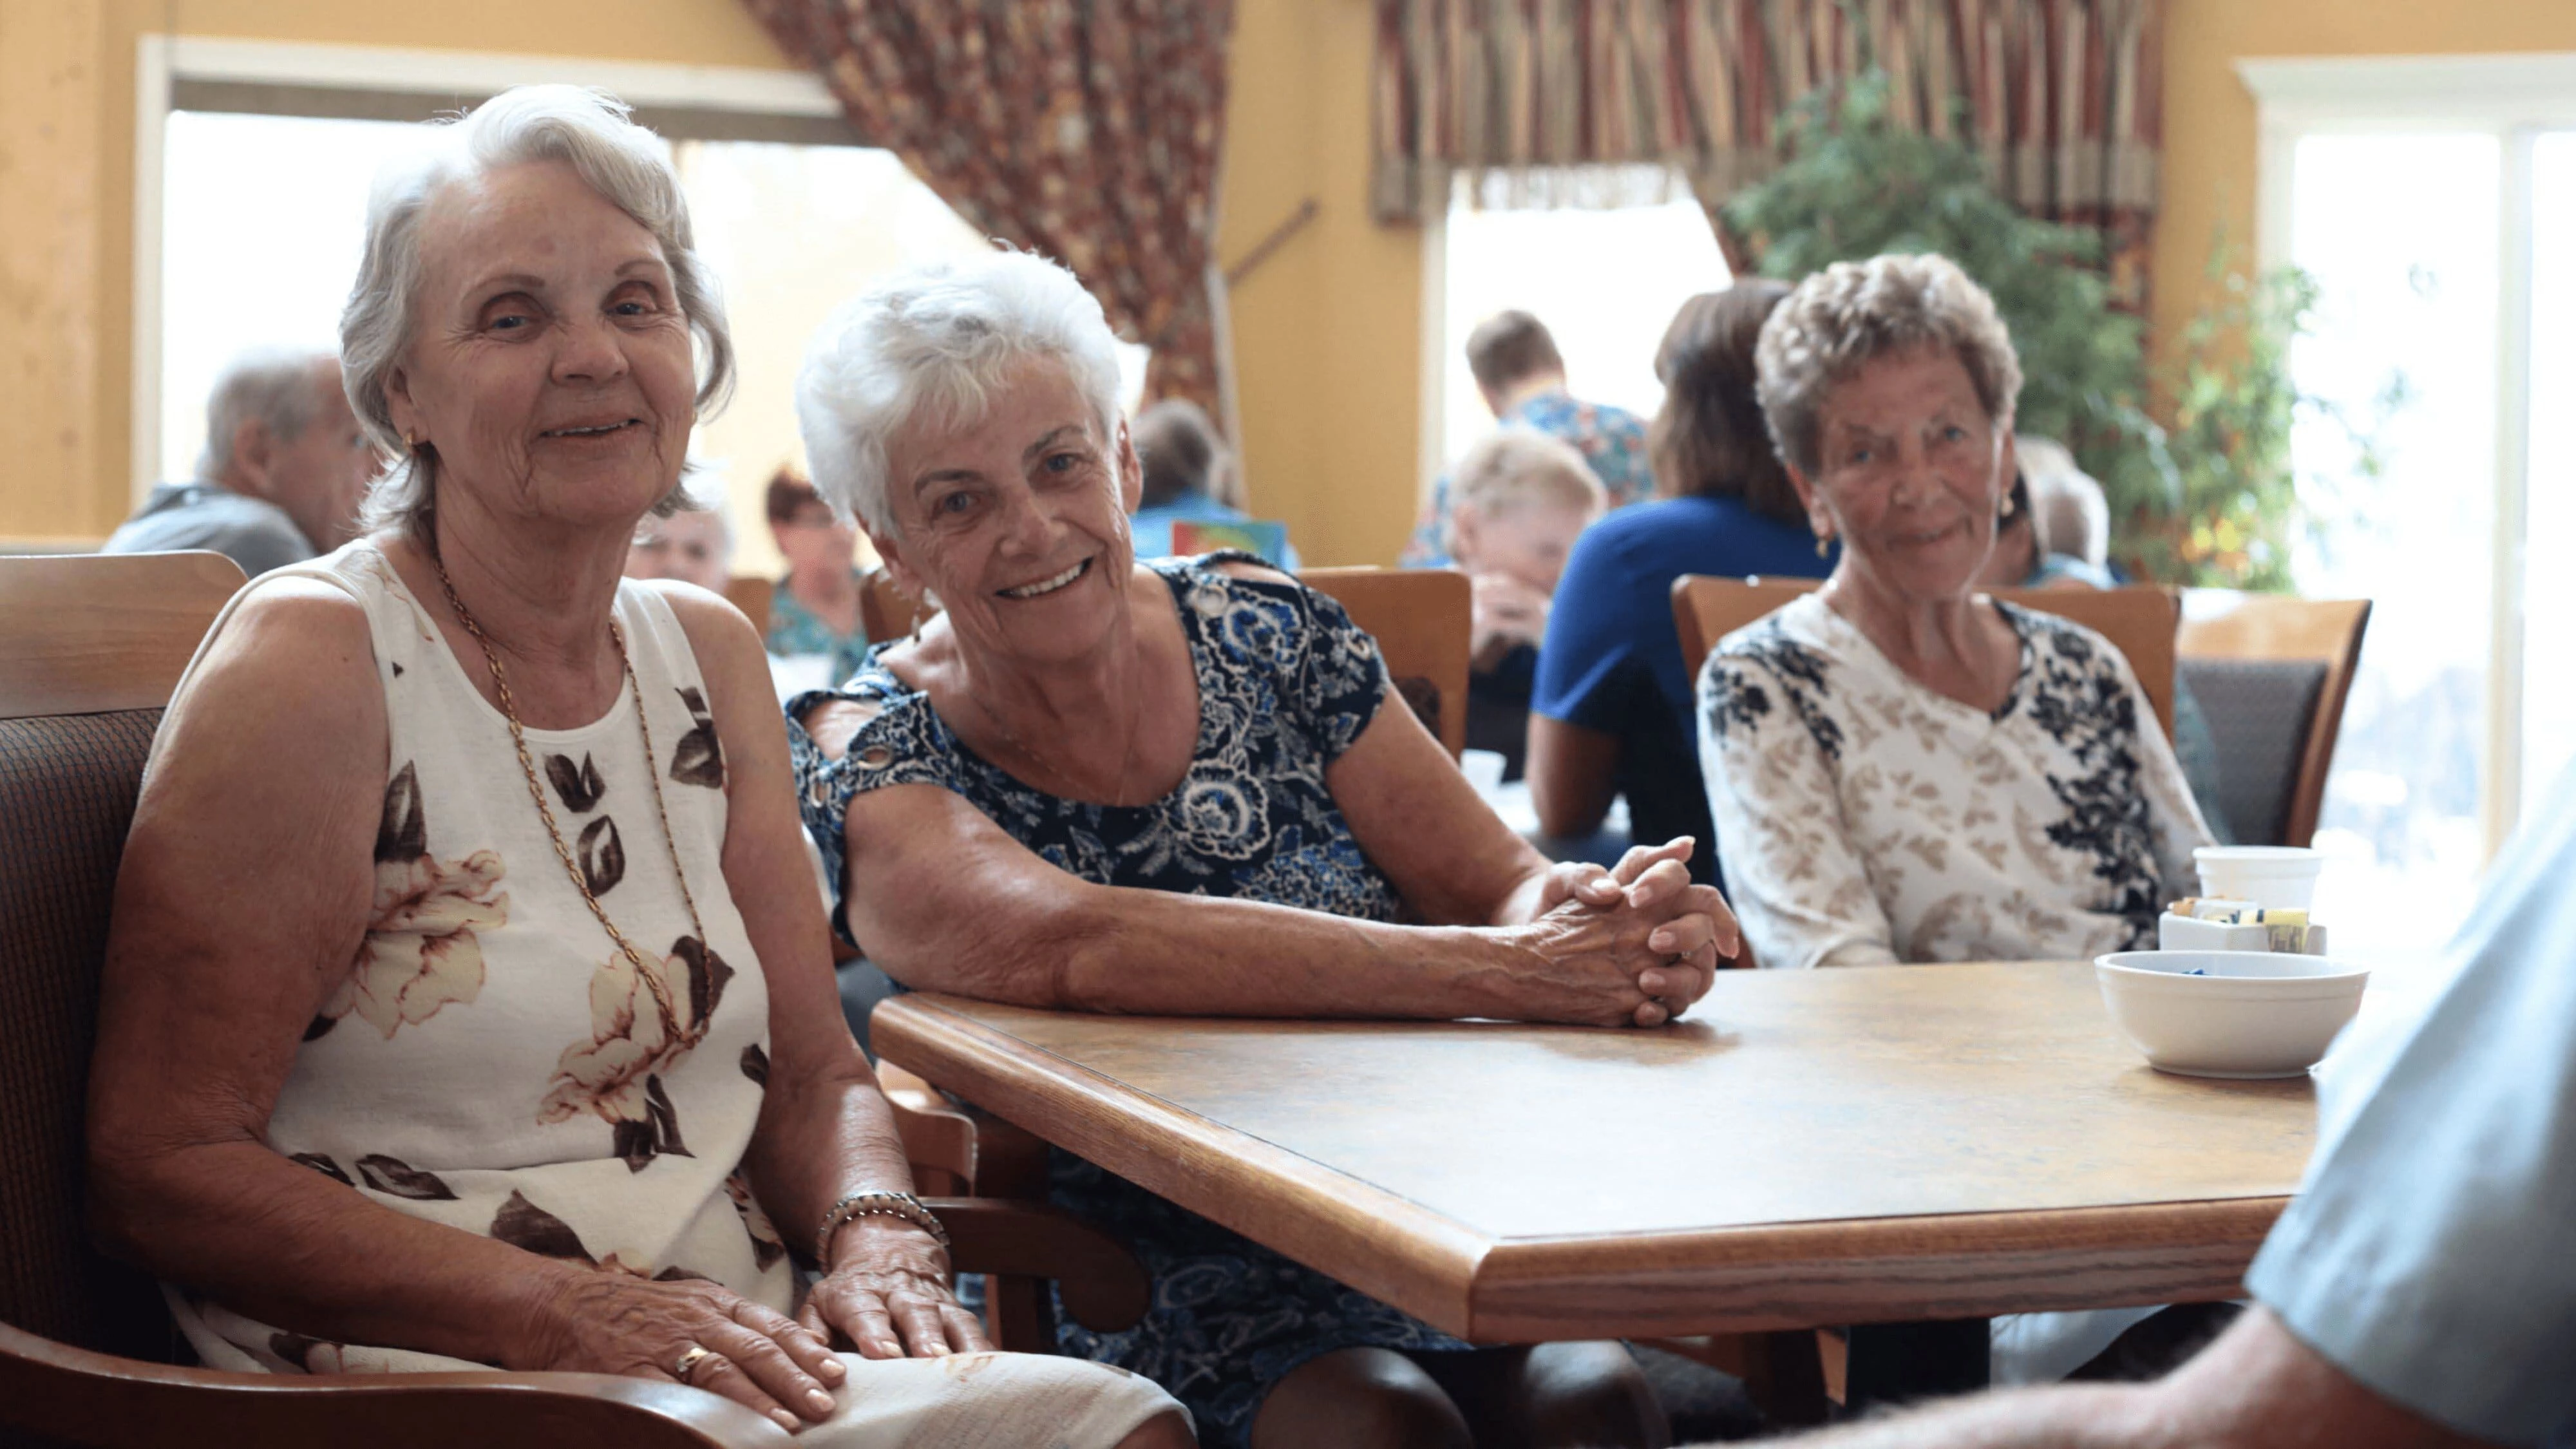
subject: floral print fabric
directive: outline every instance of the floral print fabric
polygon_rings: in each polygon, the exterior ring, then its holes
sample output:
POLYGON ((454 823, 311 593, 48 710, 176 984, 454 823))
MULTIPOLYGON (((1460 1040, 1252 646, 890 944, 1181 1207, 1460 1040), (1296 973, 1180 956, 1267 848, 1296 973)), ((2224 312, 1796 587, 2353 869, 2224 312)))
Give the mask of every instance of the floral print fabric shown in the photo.
MULTIPOLYGON (((310 1025, 268 1123, 269 1145, 304 1166, 391 1209, 609 1272, 711 1279, 778 1310, 792 1307, 794 1284, 776 1233, 735 1176, 759 1116, 766 1065, 767 989, 722 874, 724 760, 685 633, 656 592, 626 583, 616 603, 659 758, 647 760, 630 692, 588 727, 526 732, 539 778, 586 889, 646 956, 641 970, 604 933, 558 857, 533 804, 508 731, 383 556, 363 542, 286 572, 336 585, 365 605, 387 709, 391 765, 375 847, 376 890, 367 930, 345 978, 310 1025), (646 774, 661 775, 663 800, 710 939, 696 938, 646 774)), ((327 1342, 273 1328, 186 1290, 172 1290, 179 1323, 208 1365, 279 1372, 438 1370, 471 1366, 408 1349, 327 1342)))
MULTIPOLYGON (((1332 600, 1291 582, 1230 576, 1220 565, 1258 562, 1243 554, 1148 563, 1169 584, 1193 658, 1201 719, 1194 762, 1177 790, 1151 806, 1121 807, 1072 802, 1029 788, 961 743, 921 693, 911 690, 875 659, 842 689, 804 695, 788 704, 791 741, 808 825, 840 890, 846 809, 855 795, 897 784, 932 784, 962 796, 1049 863, 1097 884, 1259 900, 1370 920, 1395 921, 1404 908, 1392 885, 1358 847, 1325 782, 1325 769, 1357 740, 1391 692, 1376 645, 1332 600), (826 758, 793 720, 830 696, 880 706, 838 761, 826 758)), ((1056 1153, 1052 1195, 1059 1204, 1121 1234, 1154 1276, 1154 1307, 1133 1330, 1097 1335, 1059 1314, 1064 1349, 1154 1378, 1192 1410, 1205 1446, 1240 1446, 1269 1385, 1315 1355, 1360 1344, 1410 1349, 1463 1348, 1459 1341, 1076 1158, 1056 1153)))
POLYGON ((2150 705, 2118 651, 2096 633, 2061 618, 1998 603, 2022 642, 2022 671, 2009 699, 1993 716, 1928 691, 1898 671, 1859 629, 1812 594, 1729 636, 1712 652, 1698 683, 1702 756, 1730 899, 1760 966, 1789 967, 1990 959, 2080 959, 2149 942, 2163 902, 2193 892, 2192 851, 2210 838, 2150 705))

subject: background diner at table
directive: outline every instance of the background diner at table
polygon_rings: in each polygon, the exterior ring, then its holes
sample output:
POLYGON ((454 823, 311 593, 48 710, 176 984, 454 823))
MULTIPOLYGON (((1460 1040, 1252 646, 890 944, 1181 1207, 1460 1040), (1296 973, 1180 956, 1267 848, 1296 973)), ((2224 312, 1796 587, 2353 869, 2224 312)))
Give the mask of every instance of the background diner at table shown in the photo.
POLYGON ((1180 1409, 1151 1383, 1062 1358, 996 1354, 952 1294, 944 1235, 916 1198, 888 1106, 836 1012, 825 926, 799 837, 786 746, 757 635, 717 596, 620 578, 640 519, 681 507, 689 433, 726 396, 734 357, 675 176, 657 139, 601 93, 561 85, 517 88, 428 133, 374 190, 365 260, 344 312, 342 358, 358 414, 392 462, 370 489, 363 537, 235 595, 161 726, 118 879, 93 1071, 87 1151, 93 1230, 113 1251, 163 1278, 180 1328, 208 1366, 274 1374, 433 1372, 488 1366, 625 1375, 710 1389, 825 1447, 1059 1441, 1136 1449, 1190 1442, 1180 1409), (811 1247, 819 1277, 801 1276, 790 1253, 811 1247))
MULTIPOLYGON (((839 311, 816 337, 799 382, 800 412, 819 487, 859 519, 899 583, 946 606, 914 639, 879 646, 849 684, 788 702, 807 823, 831 870, 841 926, 904 986, 1060 1010, 1211 1016, 1495 1018, 1651 1028, 1686 1013, 1736 939, 1717 892, 1688 880, 1688 841, 1633 853, 1618 869, 1550 864, 1500 823, 1389 685, 1375 646, 1331 600, 1239 555, 1138 564, 1127 525, 1141 470, 1116 407, 1114 342, 1098 304, 1063 267, 1027 253, 1000 251, 895 276, 839 311)), ((1526 1412, 1540 1444, 1660 1444, 1666 1429, 1626 1351, 1611 1343, 1478 1351, 1063 1153, 1053 1170, 1056 1201, 1125 1235, 1156 1276, 1156 1304, 1138 1328, 1115 1336, 1062 1327, 1066 1349, 1140 1371, 1175 1389, 1212 1444, 1526 1443, 1491 1425, 1526 1412)))

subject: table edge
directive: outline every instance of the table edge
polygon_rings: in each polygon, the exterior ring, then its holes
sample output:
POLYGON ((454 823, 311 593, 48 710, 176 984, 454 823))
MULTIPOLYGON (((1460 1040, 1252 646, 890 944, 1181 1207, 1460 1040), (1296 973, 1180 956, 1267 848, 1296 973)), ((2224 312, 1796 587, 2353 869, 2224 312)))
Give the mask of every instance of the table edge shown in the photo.
POLYGON ((1102 1167, 1311 1267, 1318 1259, 1336 1264, 1331 1276, 1453 1334, 1469 1327, 1469 1289, 1492 1240, 1414 1202, 1249 1134, 1220 1124, 976 1021, 938 993, 908 993, 880 1002, 871 1021, 872 1044, 880 1056, 1102 1167), (1078 1097, 1118 1123, 1115 1131, 1081 1124, 1042 1131, 1031 1108, 1078 1097), (1285 1198, 1284 1223, 1257 1221, 1255 1184, 1274 1199, 1285 1198))

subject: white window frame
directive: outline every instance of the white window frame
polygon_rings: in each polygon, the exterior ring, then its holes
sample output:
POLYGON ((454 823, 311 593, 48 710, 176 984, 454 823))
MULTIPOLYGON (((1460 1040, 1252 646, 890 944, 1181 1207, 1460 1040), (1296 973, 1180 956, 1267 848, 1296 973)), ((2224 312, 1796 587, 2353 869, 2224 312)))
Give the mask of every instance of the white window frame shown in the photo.
POLYGON ((2258 107, 2257 250, 2265 268, 2287 265, 2293 254, 2293 178, 2297 142, 2308 135, 2448 131, 2492 135, 2501 146, 2496 356, 2490 645, 2480 817, 2490 859, 2514 829, 2521 802, 2525 563, 2527 520, 2534 146, 2542 132, 2576 129, 2576 52, 2515 55, 2292 58, 2238 61, 2237 71, 2258 107))
POLYGON ((415 49, 146 34, 137 45, 130 449, 131 496, 138 506, 157 479, 161 450, 161 419, 164 136, 175 88, 185 80, 414 94, 426 92, 487 96, 522 83, 561 82, 600 87, 639 107, 667 107, 797 119, 839 119, 843 110, 819 76, 801 71, 620 61, 580 57, 415 49))

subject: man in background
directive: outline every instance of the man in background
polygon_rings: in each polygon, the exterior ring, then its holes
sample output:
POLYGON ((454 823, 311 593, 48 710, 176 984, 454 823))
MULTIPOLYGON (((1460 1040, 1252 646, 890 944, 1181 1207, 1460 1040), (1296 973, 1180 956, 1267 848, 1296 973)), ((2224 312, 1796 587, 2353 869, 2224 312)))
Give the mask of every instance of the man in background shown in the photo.
POLYGON ((260 349, 242 353, 224 367, 209 396, 207 440, 193 480, 157 484, 142 509, 108 539, 102 552, 122 553, 201 549, 225 553, 252 577, 335 549, 355 535, 360 504, 380 461, 347 403, 336 355, 312 350, 260 349))
POLYGON ((734 539, 731 527, 721 509, 691 507, 661 518, 646 516, 623 569, 626 577, 641 579, 677 579, 723 595, 730 578, 734 539))
MULTIPOLYGON (((1646 458, 1645 423, 1638 416, 1613 406, 1579 401, 1568 393, 1565 363, 1546 327, 1528 311, 1510 310, 1485 320, 1470 335, 1464 351, 1481 395, 1502 428, 1524 428, 1560 439, 1578 451, 1601 483, 1612 509, 1649 499, 1654 488, 1646 458)), ((1435 483, 1432 497, 1399 561, 1404 567, 1441 567, 1451 562, 1445 546, 1451 512, 1449 480, 1445 475, 1435 483)))

